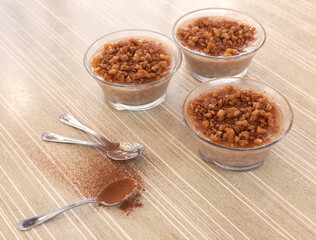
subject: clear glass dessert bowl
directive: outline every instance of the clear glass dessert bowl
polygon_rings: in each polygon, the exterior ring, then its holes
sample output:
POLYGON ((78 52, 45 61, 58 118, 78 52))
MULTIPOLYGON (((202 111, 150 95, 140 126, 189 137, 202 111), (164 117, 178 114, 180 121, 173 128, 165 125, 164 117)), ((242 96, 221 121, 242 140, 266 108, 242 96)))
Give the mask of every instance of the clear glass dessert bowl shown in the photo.
POLYGON ((175 42, 179 46, 183 53, 193 76, 197 79, 202 82, 216 78, 228 76, 242 77, 247 73, 248 67, 257 51, 262 47, 266 39, 266 34, 264 28, 258 21, 244 13, 235 10, 219 8, 210 8, 206 9, 203 9, 190 12, 180 17, 173 26, 172 35, 175 42), (179 28, 182 28, 193 21, 203 17, 207 17, 231 20, 246 24, 256 28, 256 40, 248 46, 246 47, 246 51, 238 55, 223 57, 225 56, 211 56, 199 51, 195 51, 183 45, 176 35, 179 28))
POLYGON ((201 157, 207 163, 213 163, 222 168, 230 170, 250 170, 258 167, 262 165, 268 153, 274 145, 284 138, 290 130, 294 119, 292 108, 286 98, 277 90, 265 83, 247 78, 225 77, 208 81, 201 84, 192 90, 187 96, 183 105, 183 114, 184 120, 187 126, 193 134, 196 143, 201 157), (264 94, 272 102, 274 102, 280 113, 280 132, 274 135, 269 142, 260 146, 251 148, 232 148, 217 144, 212 141, 196 129, 194 125, 195 122, 188 113, 188 109, 190 101, 198 97, 202 94, 213 90, 221 88, 228 85, 236 86, 241 89, 250 89, 264 94))
POLYGON ((106 100, 114 109, 121 110, 144 110, 152 108, 158 105, 164 101, 169 82, 181 65, 182 59, 182 55, 180 50, 174 42, 169 38, 160 33, 148 30, 128 29, 130 30, 124 30, 111 33, 104 36, 95 41, 88 49, 85 54, 83 59, 84 65, 89 74, 94 78, 103 91, 106 100), (117 41, 132 39, 132 38, 139 39, 153 40, 157 43, 161 43, 170 56, 171 64, 170 74, 156 81, 144 84, 134 85, 127 85, 108 82, 104 80, 102 76, 95 74, 91 65, 91 62, 94 57, 99 54, 105 44, 119 42, 117 41))

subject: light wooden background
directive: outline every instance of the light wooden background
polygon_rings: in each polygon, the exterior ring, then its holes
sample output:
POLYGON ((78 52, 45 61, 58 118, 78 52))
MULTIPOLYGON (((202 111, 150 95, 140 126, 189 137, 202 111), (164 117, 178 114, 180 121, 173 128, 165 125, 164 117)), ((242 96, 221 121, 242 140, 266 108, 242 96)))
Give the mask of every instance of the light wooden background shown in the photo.
POLYGON ((316 2, 312 0, 297 1, 293 0, 245 0, 209 1, 155 0, 151 1, 129 0, 105 1, 71 0, 0 0, 0 117, 0 239, 217 239, 316 239, 316 133, 316 109, 315 104, 316 82, 316 2), (262 167, 251 172, 230 172, 202 162, 192 141, 192 136, 183 123, 181 109, 184 98, 191 89, 200 83, 189 74, 185 61, 170 83, 165 103, 151 110, 139 112, 115 111, 105 104, 102 92, 83 67, 82 58, 87 47, 97 38, 113 31, 130 28, 151 29, 170 36, 172 26, 176 19, 186 12, 205 7, 221 7, 237 9, 256 17, 264 26, 267 32, 267 42, 257 54, 249 69, 248 76, 268 83, 282 91, 292 105, 295 116, 294 124, 290 134, 271 151, 262 167), (89 163, 89 157, 105 157, 95 149, 43 142, 40 138, 41 134, 48 130, 68 136, 84 139, 85 135, 59 122, 57 117, 64 112, 71 113, 83 122, 114 140, 131 140, 144 144, 147 158, 141 158, 131 163, 145 179, 146 191, 142 196, 143 207, 126 216, 116 209, 105 209, 90 205, 76 209, 28 232, 20 232, 16 223, 21 219, 47 212, 83 198, 66 180, 60 180, 58 170, 53 164, 65 166, 72 169, 89 163))

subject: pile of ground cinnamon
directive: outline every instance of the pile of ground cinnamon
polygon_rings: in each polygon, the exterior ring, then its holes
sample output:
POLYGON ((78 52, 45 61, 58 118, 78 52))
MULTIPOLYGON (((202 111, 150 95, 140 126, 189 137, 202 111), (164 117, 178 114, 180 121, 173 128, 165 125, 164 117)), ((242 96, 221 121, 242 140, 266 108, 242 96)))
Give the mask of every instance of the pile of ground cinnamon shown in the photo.
POLYGON ((77 170, 79 181, 78 186, 83 194, 88 198, 93 198, 98 197, 105 187, 111 183, 128 178, 137 180, 137 189, 135 194, 134 194, 120 205, 119 208, 128 214, 136 208, 142 207, 142 203, 140 202, 142 193, 145 189, 144 188, 143 180, 137 171, 137 167, 133 161, 124 161, 118 162, 108 158, 105 154, 94 149, 90 149, 95 151, 88 154, 90 155, 85 154, 89 163, 89 164, 77 170))
POLYGON ((101 192, 97 197, 97 202, 102 202, 109 205, 113 205, 122 202, 132 195, 137 185, 137 181, 134 179, 129 178, 125 178, 113 182, 107 185, 101 192))
MULTIPOLYGON (((128 216, 130 212, 134 210, 132 209, 138 208, 143 206, 143 205, 140 201, 141 196, 141 192, 139 191, 137 191, 132 197, 122 203, 119 208, 125 212, 126 212, 128 216)), ((144 192, 144 189, 143 190, 144 192)))

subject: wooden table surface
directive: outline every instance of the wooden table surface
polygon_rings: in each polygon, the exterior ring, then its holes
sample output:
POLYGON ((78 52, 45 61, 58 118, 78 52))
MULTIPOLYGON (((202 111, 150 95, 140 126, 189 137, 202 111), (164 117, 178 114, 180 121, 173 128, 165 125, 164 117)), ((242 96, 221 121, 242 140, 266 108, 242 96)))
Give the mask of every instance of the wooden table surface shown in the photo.
POLYGON ((0 239, 197 239, 316 239, 316 106, 316 73, 316 5, 314 0, 285 0, 273 1, 255 0, 200 1, 164 0, 147 1, 133 0, 104 1, 72 0, 0 0, 0 74, 0 239), (170 83, 165 102, 154 109, 139 112, 117 111, 105 104, 103 93, 97 84, 84 69, 82 59, 87 47, 97 38, 113 31, 130 28, 141 28, 154 30, 170 36, 173 22, 186 12, 207 7, 221 7, 239 10, 256 17, 267 30, 267 41, 255 57, 249 68, 248 76, 268 83, 281 91, 292 105, 295 117, 294 124, 289 135, 270 152, 263 166, 255 170, 247 172, 225 171, 213 165, 207 165, 199 157, 192 135, 184 124, 181 114, 181 106, 187 93, 200 83, 190 75, 185 61, 170 83), (40 137, 43 132, 50 131, 77 138, 85 139, 86 135, 59 122, 57 117, 64 112, 70 113, 92 128, 101 132, 113 140, 137 141, 144 145, 146 158, 142 157, 129 163, 144 178, 146 189, 141 200, 144 207, 136 209, 128 216, 118 209, 108 209, 90 205, 78 208, 28 232, 18 231, 17 224, 19 220, 46 212, 82 199, 83 195, 78 190, 70 173, 77 168, 84 169, 91 156, 109 162, 103 153, 91 148, 43 142, 40 137), (57 176, 65 174, 64 181, 57 176))

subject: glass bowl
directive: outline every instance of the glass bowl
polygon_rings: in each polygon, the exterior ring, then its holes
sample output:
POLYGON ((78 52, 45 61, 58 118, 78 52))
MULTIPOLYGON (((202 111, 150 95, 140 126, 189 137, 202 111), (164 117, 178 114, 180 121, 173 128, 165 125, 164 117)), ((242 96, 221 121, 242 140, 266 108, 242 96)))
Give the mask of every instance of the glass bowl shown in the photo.
POLYGON ((208 81, 201 84, 192 90, 185 99, 183 106, 183 112, 184 120, 188 128, 193 132, 199 151, 201 158, 207 163, 213 163, 222 168, 230 170, 250 170, 258 167, 262 165, 265 158, 268 153, 273 146, 287 135, 291 128, 294 119, 292 108, 287 100, 279 91, 264 83, 252 79, 232 77, 225 77, 208 81), (194 124, 187 112, 190 100, 194 99, 203 93, 219 88, 223 87, 226 85, 230 85, 237 86, 242 89, 252 89, 262 93, 275 103, 281 113, 281 132, 270 142, 261 146, 253 148, 232 148, 219 145, 204 137, 194 130, 194 124))
POLYGON ((95 41, 88 49, 84 56, 84 65, 89 74, 95 79, 103 91, 105 98, 109 105, 118 110, 144 110, 152 108, 158 105, 164 101, 169 82, 180 66, 182 61, 182 55, 180 50, 174 42, 169 38, 157 32, 146 30, 131 29, 111 33, 104 36, 95 41), (169 54, 171 59, 172 68, 169 75, 157 81, 145 84, 137 85, 125 85, 107 82, 102 77, 95 74, 92 69, 91 61, 100 51, 106 43, 114 43, 117 41, 133 38, 152 40, 158 43, 161 43, 169 54))
POLYGON ((255 54, 263 45, 266 39, 266 34, 262 25, 253 18, 241 12, 235 10, 218 8, 209 8, 207 9, 203 9, 190 12, 184 15, 177 20, 173 27, 172 34, 175 41, 182 51, 188 64, 190 71, 195 78, 202 82, 215 78, 229 76, 241 77, 246 74, 250 63, 255 54), (200 52, 191 50, 181 44, 177 37, 177 32, 178 28, 182 27, 195 20, 202 17, 219 17, 244 23, 256 28, 256 35, 257 39, 255 43, 248 47, 246 52, 235 56, 224 57, 222 56, 210 56, 200 52))

